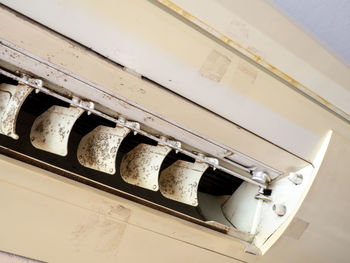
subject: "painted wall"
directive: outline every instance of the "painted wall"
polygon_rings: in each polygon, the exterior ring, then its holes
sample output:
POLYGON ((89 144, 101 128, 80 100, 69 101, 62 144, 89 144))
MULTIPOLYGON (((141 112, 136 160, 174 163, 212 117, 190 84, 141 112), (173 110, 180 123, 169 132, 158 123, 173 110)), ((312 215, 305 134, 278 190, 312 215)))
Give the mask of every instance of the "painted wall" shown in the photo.
POLYGON ((304 1, 282 0, 265 0, 296 24, 308 33, 331 52, 336 55, 338 59, 342 61, 349 67, 350 65, 350 48, 348 44, 350 40, 350 2, 346 0, 332 0, 324 1, 314 0, 304 1))

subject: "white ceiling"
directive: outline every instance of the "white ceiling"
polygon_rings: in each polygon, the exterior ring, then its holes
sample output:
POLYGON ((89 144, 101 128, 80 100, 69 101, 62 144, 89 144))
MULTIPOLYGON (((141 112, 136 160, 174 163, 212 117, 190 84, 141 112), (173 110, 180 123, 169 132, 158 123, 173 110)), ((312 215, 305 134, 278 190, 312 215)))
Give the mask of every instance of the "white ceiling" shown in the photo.
POLYGON ((350 1, 348 0, 283 0, 265 0, 295 23, 319 42, 327 49, 341 60, 348 66, 350 66, 350 1))

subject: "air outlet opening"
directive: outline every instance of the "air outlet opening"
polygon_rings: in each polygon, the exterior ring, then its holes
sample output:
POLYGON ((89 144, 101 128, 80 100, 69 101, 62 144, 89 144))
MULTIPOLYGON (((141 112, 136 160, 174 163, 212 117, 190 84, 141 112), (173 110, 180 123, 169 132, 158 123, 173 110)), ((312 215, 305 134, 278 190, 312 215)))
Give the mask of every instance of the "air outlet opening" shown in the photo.
MULTIPOLYGON (((14 120, 18 136, 15 140, 3 133, 0 136, 0 145, 33 160, 34 165, 40 160, 40 167, 52 171, 52 167, 56 167, 65 173, 73 174, 113 189, 119 192, 145 201, 148 205, 173 214, 192 219, 224 232, 233 226, 225 217, 222 211, 222 207, 225 202, 241 185, 244 179, 235 176, 241 172, 238 168, 230 174, 225 172, 230 170, 218 165, 218 159, 183 150, 177 141, 160 136, 147 135, 141 130, 137 133, 138 128, 133 128, 135 123, 120 117, 117 122, 114 118, 106 118, 104 114, 90 114, 90 110, 75 104, 74 100, 64 99, 61 95, 53 96, 48 92, 33 92, 39 89, 30 88, 22 98, 22 103, 17 105, 18 115, 14 120), (40 144, 35 142, 40 139, 40 144), (58 147, 62 151, 56 151, 58 147)), ((4 76, 1 80, 12 86, 10 91, 19 93, 30 86, 14 82, 4 76)))

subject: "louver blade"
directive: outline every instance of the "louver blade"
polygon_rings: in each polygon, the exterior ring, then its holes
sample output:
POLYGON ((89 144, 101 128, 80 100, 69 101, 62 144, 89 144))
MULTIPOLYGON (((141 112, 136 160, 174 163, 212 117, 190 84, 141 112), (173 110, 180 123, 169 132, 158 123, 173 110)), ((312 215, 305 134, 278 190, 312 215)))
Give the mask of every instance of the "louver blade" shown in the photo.
POLYGON ((166 156, 171 150, 171 148, 166 146, 161 145, 155 146, 150 145, 141 143, 136 147, 125 155, 122 160, 120 172, 123 180, 130 184, 136 185, 140 187, 155 191, 159 190, 158 181, 159 173, 162 163, 166 156))
POLYGON ((16 86, 17 85, 4 84, 0 84, 0 133, 4 135, 8 136, 14 139, 18 139, 18 135, 16 133, 16 122, 20 108, 27 97, 32 91, 34 89, 28 86, 20 84, 16 86))
POLYGON ((118 149, 123 139, 127 136, 130 131, 130 129, 123 127, 116 126, 115 128, 107 127, 102 125, 97 127, 92 131, 83 137, 79 144, 77 152, 78 160, 83 166, 110 174, 115 174, 116 158, 118 149))
POLYGON ((197 192, 200 179, 203 174, 209 165, 205 163, 195 162, 193 163, 181 160, 178 160, 170 166, 165 169, 161 172, 159 180, 159 184, 160 192, 167 198, 180 202, 193 206, 197 206, 198 204, 197 192))
POLYGON ((31 129, 30 137, 33 146, 39 149, 62 156, 66 156, 68 152, 68 141, 70 133, 74 124, 84 111, 84 110, 80 108, 70 107, 69 108, 55 105, 50 108, 42 114, 36 118, 31 129))

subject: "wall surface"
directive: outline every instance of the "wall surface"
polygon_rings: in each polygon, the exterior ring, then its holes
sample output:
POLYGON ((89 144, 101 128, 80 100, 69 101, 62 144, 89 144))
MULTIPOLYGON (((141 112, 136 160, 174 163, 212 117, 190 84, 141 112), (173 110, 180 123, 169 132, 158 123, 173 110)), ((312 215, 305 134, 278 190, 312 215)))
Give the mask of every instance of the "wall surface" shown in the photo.
POLYGON ((307 1, 279 0, 265 0, 277 9, 281 11, 288 18, 302 28, 334 54, 349 67, 350 65, 350 49, 347 44, 350 40, 350 25, 349 20, 350 6, 350 2, 346 0, 326 1, 311 0, 307 1))

